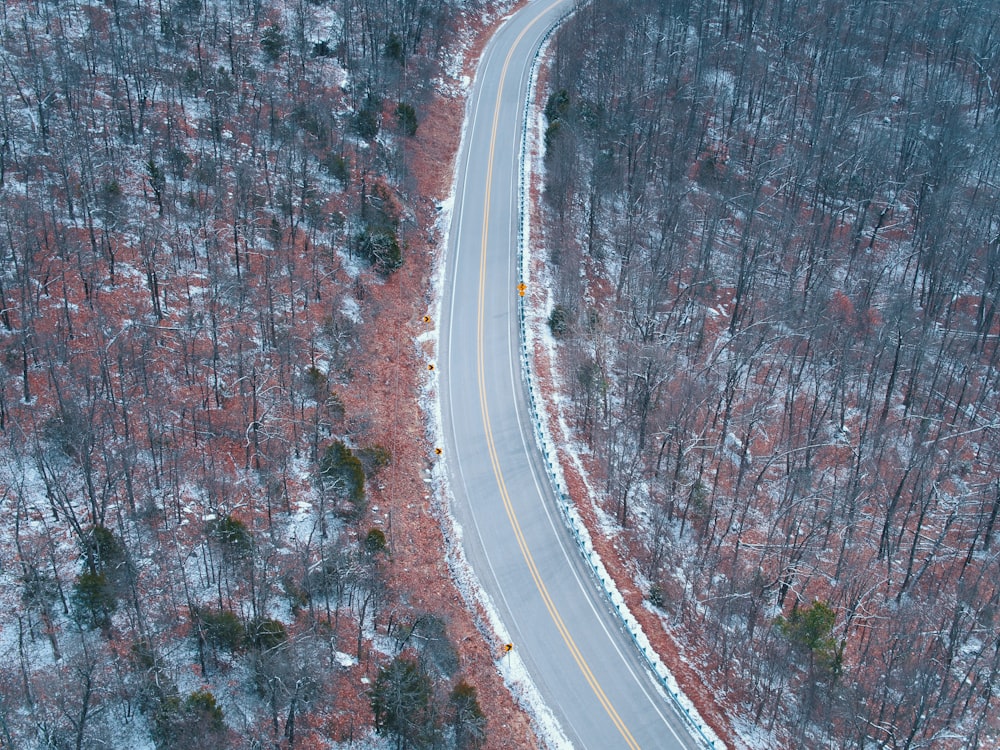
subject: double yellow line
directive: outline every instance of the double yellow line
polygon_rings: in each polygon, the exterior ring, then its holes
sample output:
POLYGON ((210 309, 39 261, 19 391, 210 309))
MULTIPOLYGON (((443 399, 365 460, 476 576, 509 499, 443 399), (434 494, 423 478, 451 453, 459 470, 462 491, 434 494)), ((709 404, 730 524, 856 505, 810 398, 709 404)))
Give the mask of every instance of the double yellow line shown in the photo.
POLYGON ((531 27, 538 21, 537 17, 518 36, 508 52, 501 71, 492 125, 486 181, 481 248, 477 320, 477 369, 479 393, 483 423, 489 456, 504 506, 518 544, 536 587, 558 631, 595 695, 622 736, 630 749, 639 750, 639 746, 591 670, 569 631, 549 593, 534 560, 523 533, 509 496, 495 447, 487 402, 485 382, 484 326, 487 245, 494 156, 500 108, 500 95, 504 86, 508 69, 514 50, 531 27))

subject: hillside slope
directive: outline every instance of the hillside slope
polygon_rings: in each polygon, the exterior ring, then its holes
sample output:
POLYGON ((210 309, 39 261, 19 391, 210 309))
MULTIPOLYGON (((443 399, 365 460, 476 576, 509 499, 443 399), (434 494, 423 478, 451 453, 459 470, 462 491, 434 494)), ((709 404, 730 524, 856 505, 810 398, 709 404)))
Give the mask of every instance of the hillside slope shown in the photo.
POLYGON ((0 11, 0 508, 4 521, 0 542, 0 745, 14 747, 331 747, 432 741, 451 747, 532 747, 536 740, 493 669, 494 651, 448 578, 441 537, 421 474, 428 461, 418 397, 424 364, 413 340, 422 329, 434 237, 434 201, 443 199, 460 128, 463 61, 483 26, 506 8, 477 3, 229 2, 122 3, 6 2, 0 11))
POLYGON ((601 527, 649 611, 712 691, 738 742, 757 747, 996 747, 995 692, 1000 675, 998 533, 998 358, 1000 278, 998 271, 998 14, 994 3, 839 3, 622 2, 597 0, 578 12, 556 39, 545 108, 545 262, 554 287, 544 314, 555 341, 557 388, 570 396, 561 413, 580 454, 596 508, 592 510, 580 482, 577 503, 601 527))

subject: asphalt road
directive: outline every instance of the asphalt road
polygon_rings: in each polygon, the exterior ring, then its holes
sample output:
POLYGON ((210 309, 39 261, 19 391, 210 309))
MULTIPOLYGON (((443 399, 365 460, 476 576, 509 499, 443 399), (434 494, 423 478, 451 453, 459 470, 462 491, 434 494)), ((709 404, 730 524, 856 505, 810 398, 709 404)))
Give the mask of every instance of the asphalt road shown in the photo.
POLYGON ((455 500, 453 511, 462 528, 466 556, 494 604, 536 686, 576 749, 653 748, 668 750, 699 747, 646 669, 604 595, 595 584, 561 519, 533 435, 519 358, 517 273, 518 166, 524 104, 532 59, 547 30, 573 6, 570 0, 533 0, 498 29, 484 52, 470 95, 466 131, 459 156, 440 328, 439 377, 446 466, 455 500))

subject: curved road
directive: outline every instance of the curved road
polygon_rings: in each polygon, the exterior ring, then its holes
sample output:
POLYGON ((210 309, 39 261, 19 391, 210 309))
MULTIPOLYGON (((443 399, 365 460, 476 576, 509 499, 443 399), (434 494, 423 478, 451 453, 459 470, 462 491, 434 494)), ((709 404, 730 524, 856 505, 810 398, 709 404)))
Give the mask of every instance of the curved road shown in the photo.
POLYGON ((467 111, 467 128, 459 154, 454 207, 448 245, 441 326, 439 383, 446 458, 456 517, 463 530, 466 556, 493 602, 536 686, 576 749, 643 748, 669 750, 699 747, 647 671, 602 592, 598 590, 562 522, 533 435, 519 359, 517 274, 518 168, 525 99, 533 57, 548 30, 573 6, 571 0, 534 0, 510 18, 491 39, 480 60, 467 111))

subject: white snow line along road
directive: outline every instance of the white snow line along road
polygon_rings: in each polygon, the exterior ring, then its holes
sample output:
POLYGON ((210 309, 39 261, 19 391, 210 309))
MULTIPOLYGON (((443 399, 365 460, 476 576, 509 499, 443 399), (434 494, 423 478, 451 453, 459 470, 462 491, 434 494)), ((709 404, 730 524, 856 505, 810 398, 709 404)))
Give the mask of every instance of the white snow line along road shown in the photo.
POLYGON ((487 45, 471 88, 453 193, 441 294, 437 380, 444 464, 447 468, 454 528, 469 531, 462 538, 462 554, 478 577, 476 602, 488 601, 493 628, 515 643, 533 683, 576 747, 605 750, 612 747, 689 749, 711 740, 662 670, 655 681, 648 669, 651 649, 612 583, 568 503, 547 432, 530 400, 537 400, 525 344, 530 335, 514 288, 525 263, 525 199, 526 108, 538 63, 537 51, 571 4, 565 0, 536 0, 509 18, 487 45), (593 585, 591 575, 604 579, 603 592, 593 585), (673 694, 674 711, 666 694, 673 694), (693 722, 700 731, 688 732, 693 722))
MULTIPOLYGON (((530 328, 525 310, 528 298, 521 296, 519 306, 523 375, 528 386, 531 414, 539 449, 542 453, 565 523, 572 533, 595 578, 620 617, 635 645, 660 684, 686 719, 692 732, 709 747, 718 750, 725 750, 726 746, 714 731, 703 719, 697 709, 680 688, 674 676, 651 645, 641 626, 632 614, 594 547, 589 532, 571 501, 548 424, 548 415, 536 406, 543 401, 534 376, 531 344, 536 332, 530 328)), ((549 30, 532 63, 529 86, 524 108, 525 117, 522 129, 519 193, 521 219, 518 236, 519 283, 527 286, 530 279, 530 251, 531 221, 530 188, 533 166, 532 153, 542 153, 538 145, 544 141, 529 129, 529 120, 537 115, 536 101, 538 68, 547 51, 552 34, 570 14, 564 16, 549 30)))

